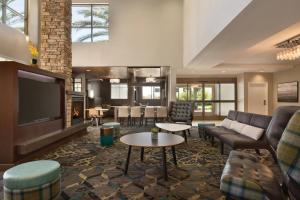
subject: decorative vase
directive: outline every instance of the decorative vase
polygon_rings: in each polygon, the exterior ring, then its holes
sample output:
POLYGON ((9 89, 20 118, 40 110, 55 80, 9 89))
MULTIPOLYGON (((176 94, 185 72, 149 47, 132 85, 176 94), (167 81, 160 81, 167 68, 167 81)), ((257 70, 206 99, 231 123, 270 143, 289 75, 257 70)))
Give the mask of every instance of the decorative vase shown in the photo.
POLYGON ((151 139, 154 140, 158 140, 158 133, 153 133, 152 131, 151 135, 151 139))
POLYGON ((32 58, 32 64, 35 65, 37 64, 37 59, 36 58, 32 58))

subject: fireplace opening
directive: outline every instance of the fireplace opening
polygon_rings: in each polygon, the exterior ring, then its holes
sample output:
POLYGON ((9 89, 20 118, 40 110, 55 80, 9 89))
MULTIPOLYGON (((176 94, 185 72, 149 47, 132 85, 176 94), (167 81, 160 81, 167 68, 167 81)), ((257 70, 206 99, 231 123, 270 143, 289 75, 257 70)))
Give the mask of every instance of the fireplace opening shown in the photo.
POLYGON ((84 98, 82 97, 77 96, 73 96, 72 99, 72 117, 71 124, 74 125, 80 123, 84 121, 84 98))

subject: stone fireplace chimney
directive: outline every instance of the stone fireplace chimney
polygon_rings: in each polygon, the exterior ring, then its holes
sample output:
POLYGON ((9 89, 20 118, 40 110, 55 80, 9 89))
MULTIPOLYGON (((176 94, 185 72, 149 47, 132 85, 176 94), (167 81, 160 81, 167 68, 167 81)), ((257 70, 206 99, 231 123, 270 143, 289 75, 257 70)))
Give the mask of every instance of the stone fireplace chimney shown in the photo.
MULTIPOLYGON (((71 29, 71 12, 72 0, 41 0, 40 3, 40 56, 39 65, 42 69, 51 71, 52 72, 64 74, 67 78, 65 87, 67 92, 72 90, 72 52, 71 29)), ((65 101, 66 109, 65 111, 66 115, 66 127, 71 126, 71 120, 72 106, 71 104, 72 96, 66 93, 66 103, 65 101)))

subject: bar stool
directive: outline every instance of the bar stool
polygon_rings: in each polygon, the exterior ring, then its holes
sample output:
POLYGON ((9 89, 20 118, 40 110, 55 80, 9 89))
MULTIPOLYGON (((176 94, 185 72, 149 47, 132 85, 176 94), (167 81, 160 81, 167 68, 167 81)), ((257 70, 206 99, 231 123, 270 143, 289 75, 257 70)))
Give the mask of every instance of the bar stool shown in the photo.
POLYGON ((130 119, 131 125, 135 125, 136 119, 139 119, 139 123, 140 127, 142 123, 141 117, 142 117, 141 107, 139 106, 134 106, 130 108, 130 119))
POLYGON ((152 119, 154 124, 155 120, 155 108, 151 106, 147 106, 145 109, 144 117, 145 121, 145 126, 147 126, 148 119, 152 119))
POLYGON ((126 120, 127 120, 127 127, 129 124, 129 107, 127 106, 122 106, 118 107, 118 119, 121 124, 126 120))
POLYGON ((168 117, 167 107, 163 106, 159 106, 158 108, 157 106, 156 115, 156 121, 160 120, 165 121, 168 117))

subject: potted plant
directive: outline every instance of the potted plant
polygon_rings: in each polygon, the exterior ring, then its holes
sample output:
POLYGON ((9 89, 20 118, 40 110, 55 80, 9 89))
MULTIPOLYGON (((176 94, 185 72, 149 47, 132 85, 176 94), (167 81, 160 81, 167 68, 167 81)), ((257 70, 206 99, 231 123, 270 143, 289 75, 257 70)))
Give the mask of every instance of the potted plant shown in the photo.
POLYGON ((29 50, 32 57, 31 63, 33 64, 31 65, 36 65, 37 63, 38 56, 39 54, 37 49, 33 43, 31 42, 29 42, 29 50))
POLYGON ((152 140, 158 140, 158 136, 159 130, 158 128, 152 128, 151 131, 151 136, 152 140))

